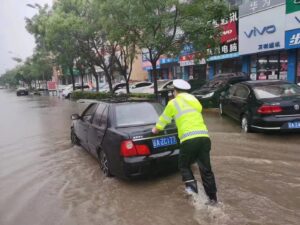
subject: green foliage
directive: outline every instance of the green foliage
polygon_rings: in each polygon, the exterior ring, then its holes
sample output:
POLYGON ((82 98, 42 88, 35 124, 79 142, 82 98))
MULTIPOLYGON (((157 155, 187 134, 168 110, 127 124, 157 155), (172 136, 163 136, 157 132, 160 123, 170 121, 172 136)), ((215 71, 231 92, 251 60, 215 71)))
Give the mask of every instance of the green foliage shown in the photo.
POLYGON ((74 100, 83 99, 95 99, 99 100, 108 99, 122 99, 126 98, 137 99, 145 99, 152 100, 156 97, 152 94, 136 94, 138 93, 132 94, 128 94, 116 95, 109 93, 97 92, 99 93, 95 92, 76 91, 71 94, 71 98, 74 100))

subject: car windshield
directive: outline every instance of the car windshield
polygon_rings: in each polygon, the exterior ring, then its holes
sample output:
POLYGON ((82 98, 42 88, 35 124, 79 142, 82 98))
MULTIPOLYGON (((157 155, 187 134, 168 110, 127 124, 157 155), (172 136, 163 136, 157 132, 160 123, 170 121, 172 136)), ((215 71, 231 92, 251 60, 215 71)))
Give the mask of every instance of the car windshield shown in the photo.
POLYGON ((300 95, 300 87, 296 86, 298 85, 290 84, 278 84, 274 85, 262 86, 255 87, 253 88, 255 95, 257 99, 267 99, 280 97, 291 96, 300 95))
MULTIPOLYGON (((170 81, 157 81, 158 90, 159 89, 163 87, 163 85, 164 85, 170 81)), ((172 82, 169 83, 172 84, 172 82)))
POLYGON ((151 104, 151 103, 144 102, 142 103, 137 103, 123 104, 117 105, 115 110, 116 112, 116 126, 119 127, 137 126, 155 124, 159 116, 162 112, 163 111, 163 107, 159 104, 155 103, 151 104))

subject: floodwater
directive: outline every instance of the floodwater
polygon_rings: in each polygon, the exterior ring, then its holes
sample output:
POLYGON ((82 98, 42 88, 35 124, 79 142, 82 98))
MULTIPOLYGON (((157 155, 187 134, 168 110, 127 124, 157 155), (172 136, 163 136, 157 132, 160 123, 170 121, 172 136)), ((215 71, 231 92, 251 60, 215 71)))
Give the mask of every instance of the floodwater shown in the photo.
MULTIPOLYGON (((204 225, 208 224, 231 225, 295 225, 300 223, 300 134, 242 134, 237 123, 226 117, 220 118, 216 110, 205 111, 204 117, 207 123, 212 141, 212 164, 215 174, 218 188, 219 206, 213 207, 204 205, 206 200, 202 187, 198 196, 189 197, 184 193, 179 172, 132 182, 111 178, 104 178, 99 169, 97 161, 88 154, 80 147, 72 147, 69 138, 70 115, 81 109, 76 103, 55 97, 39 96, 17 97, 14 92, 0 90, 0 225, 80 225, 84 224, 111 225, 139 225, 146 224, 164 225, 175 224, 204 225)), ((201 180, 196 167, 194 167, 196 176, 200 184, 201 180)))

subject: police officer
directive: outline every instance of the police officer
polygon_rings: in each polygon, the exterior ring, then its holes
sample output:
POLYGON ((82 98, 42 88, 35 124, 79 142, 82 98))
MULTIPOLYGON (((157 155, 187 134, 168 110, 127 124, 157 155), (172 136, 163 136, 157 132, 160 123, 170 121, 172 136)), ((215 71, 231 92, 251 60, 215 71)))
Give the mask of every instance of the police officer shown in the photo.
POLYGON ((186 93, 191 87, 189 83, 181 79, 177 79, 173 81, 175 98, 168 103, 163 113, 160 117, 154 128, 152 129, 152 133, 157 134, 168 124, 174 119, 178 130, 178 134, 180 141, 179 167, 182 177, 182 179, 185 184, 187 191, 191 190, 195 193, 198 193, 197 183, 191 169, 191 164, 197 162, 200 172, 204 189, 211 203, 213 204, 217 202, 216 187, 214 175, 211 168, 210 157, 211 142, 209 137, 208 132, 201 113, 202 111, 202 106, 196 98, 193 95, 186 93))

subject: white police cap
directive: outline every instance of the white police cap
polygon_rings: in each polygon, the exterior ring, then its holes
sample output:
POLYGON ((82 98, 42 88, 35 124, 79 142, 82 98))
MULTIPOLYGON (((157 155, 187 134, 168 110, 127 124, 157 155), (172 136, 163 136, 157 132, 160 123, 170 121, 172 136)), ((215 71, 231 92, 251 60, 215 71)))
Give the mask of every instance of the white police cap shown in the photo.
POLYGON ((176 89, 183 90, 190 90, 191 88, 190 84, 184 80, 182 79, 177 79, 173 80, 173 85, 176 89))

